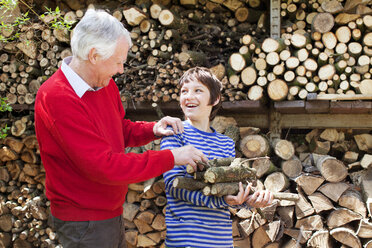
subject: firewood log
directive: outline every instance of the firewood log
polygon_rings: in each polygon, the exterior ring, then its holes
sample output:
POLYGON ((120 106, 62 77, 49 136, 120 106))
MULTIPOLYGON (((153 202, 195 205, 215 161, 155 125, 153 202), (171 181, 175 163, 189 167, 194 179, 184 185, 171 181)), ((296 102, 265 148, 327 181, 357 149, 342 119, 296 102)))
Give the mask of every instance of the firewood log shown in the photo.
POLYGON ((265 231, 263 227, 259 227, 259 228, 255 230, 252 236, 252 247, 255 248, 262 247, 266 244, 270 242, 270 239, 265 231))
POLYGON ((312 204, 316 212, 317 213, 321 213, 319 212, 330 210, 334 208, 333 204, 332 203, 327 197, 320 193, 318 192, 316 192, 312 194, 308 196, 308 197, 312 204))
POLYGON ((281 192, 285 190, 289 187, 289 181, 287 177, 281 172, 275 172, 267 176, 264 182, 265 188, 273 192, 281 192))
POLYGON ((348 209, 344 208, 339 208, 331 212, 327 219, 327 226, 332 229, 336 227, 342 226, 348 223, 353 221, 362 219, 362 216, 359 214, 348 209))
POLYGON ((297 184, 297 185, 301 187, 307 195, 310 195, 314 193, 324 181, 324 178, 320 176, 309 174, 303 174, 296 178, 295 181, 297 184))
POLYGON ((335 202, 339 202, 338 201, 341 196, 349 187, 350 186, 345 183, 329 183, 322 185, 318 190, 333 201, 335 202))
POLYGON ((356 233, 360 238, 372 238, 372 224, 365 219, 361 219, 359 223, 358 229, 356 233))
POLYGON ((192 178, 180 177, 178 177, 174 179, 173 183, 173 187, 176 188, 181 188, 193 191, 199 190, 207 186, 207 184, 203 182, 196 180, 192 178))
MULTIPOLYGON (((298 201, 296 201, 295 210, 296 215, 297 219, 301 219, 308 216, 312 215, 315 211, 311 204, 310 204, 301 192, 299 192, 299 197, 300 197, 298 201)), ((300 227, 300 224, 299 226, 296 227, 300 227)))
POLYGON ((297 228, 303 227, 305 231, 306 230, 310 230, 312 231, 316 230, 320 230, 324 229, 323 223, 320 215, 314 215, 298 220, 295 226, 297 228))
POLYGON ((358 213, 364 218, 366 217, 367 211, 366 206, 365 208, 365 203, 362 198, 362 196, 359 191, 353 190, 346 190, 341 196, 338 201, 338 204, 343 207, 347 208, 354 211, 354 212, 358 213))
POLYGON ((344 164, 340 161, 333 157, 321 155, 313 154, 314 162, 316 166, 319 170, 322 175, 327 181, 332 182, 339 182, 343 180, 347 175, 347 169, 344 164))
MULTIPOLYGON (((285 99, 288 93, 288 87, 286 83, 282 80, 281 79, 277 79, 270 82, 267 89, 268 96, 274 101, 279 101, 285 99)), ((287 61, 288 63, 288 60, 287 61)))
POLYGON ((335 228, 330 231, 330 235, 335 239, 341 243, 346 245, 350 247, 360 248, 362 247, 361 244, 360 240, 352 230, 348 228, 342 227, 337 227, 339 228, 335 228))
POLYGON ((298 240, 300 244, 302 244, 306 243, 311 236, 312 232, 308 230, 303 229, 305 228, 299 229, 285 228, 283 233, 293 238, 298 240), (301 237, 299 241, 298 238, 300 237, 301 237))
MULTIPOLYGON (((231 157, 226 157, 228 158, 224 158, 212 159, 210 160, 206 163, 200 161, 198 164, 202 165, 204 171, 212 167, 229 166, 233 163, 235 159, 231 157)), ((188 165, 186 169, 187 172, 190 173, 190 174, 195 172, 193 167, 192 167, 188 165)), ((238 163, 243 162, 238 159, 235 161, 238 163)))
POLYGON ((295 156, 291 159, 284 161, 281 162, 281 168, 283 173, 288 177, 292 179, 298 177, 302 172, 302 166, 301 161, 295 156))
POLYGON ((256 171, 256 174, 257 178, 260 178, 264 176, 265 175, 270 174, 278 170, 278 168, 271 162, 269 158, 261 158, 254 160, 252 164, 252 169, 253 167, 256 171))
MULTIPOLYGON (((239 184, 237 183, 233 183, 227 182, 229 183, 217 183, 212 185, 211 188, 211 194, 214 195, 218 196, 231 195, 236 195, 239 191, 239 184)), ((299 199, 298 195, 290 193, 280 192, 273 192, 274 199, 291 201, 295 201, 299 199)), ((250 194, 254 194, 254 190, 251 190, 250 194)), ((243 184, 243 188, 247 187, 245 186, 247 185, 243 184)))
POLYGON ((208 169, 207 170, 204 175, 205 180, 209 182, 209 183, 228 182, 232 182, 248 180, 255 180, 256 176, 255 175, 255 170, 248 167, 238 166, 233 166, 225 167, 227 166, 223 166, 219 167, 212 167, 208 169))
POLYGON ((307 246, 316 247, 321 248, 319 247, 329 248, 333 247, 331 242, 330 235, 328 230, 319 230, 313 233, 307 243, 307 246))
POLYGON ((285 160, 288 160, 294 156, 294 152, 295 152, 293 144, 289 141, 281 139, 274 139, 271 143, 271 145, 276 155, 285 160))
POLYGON ((267 139, 260 135, 249 135, 241 139, 240 146, 242 152, 247 158, 262 157, 263 157, 269 154, 270 148, 269 143, 267 139))

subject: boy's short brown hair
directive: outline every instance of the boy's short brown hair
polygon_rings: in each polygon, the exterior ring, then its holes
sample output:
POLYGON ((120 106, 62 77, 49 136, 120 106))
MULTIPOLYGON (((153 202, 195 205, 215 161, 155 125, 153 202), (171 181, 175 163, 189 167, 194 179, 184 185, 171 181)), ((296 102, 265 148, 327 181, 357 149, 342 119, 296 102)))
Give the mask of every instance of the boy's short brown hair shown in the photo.
POLYGON ((210 99, 209 104, 212 105, 218 98, 219 100, 218 104, 212 107, 212 110, 209 118, 211 122, 215 117, 222 104, 221 100, 221 96, 222 84, 217 78, 208 68, 202 67, 195 67, 186 71, 182 76, 179 81, 180 88, 181 87, 186 83, 192 81, 198 81, 204 85, 209 89, 210 93, 210 99))

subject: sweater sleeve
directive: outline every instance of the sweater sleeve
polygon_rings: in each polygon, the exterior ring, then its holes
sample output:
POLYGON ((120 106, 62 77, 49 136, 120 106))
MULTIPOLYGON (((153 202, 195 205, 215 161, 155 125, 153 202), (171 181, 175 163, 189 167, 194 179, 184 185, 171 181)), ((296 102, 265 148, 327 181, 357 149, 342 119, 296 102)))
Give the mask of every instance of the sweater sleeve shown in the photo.
MULTIPOLYGON (((68 96, 64 93, 50 94, 50 92, 40 92, 35 107, 35 113, 38 139, 44 140, 40 148, 44 156, 48 156, 57 163, 64 163, 72 166, 82 174, 91 180, 104 184, 113 185, 121 185, 146 180, 160 175, 174 166, 174 160, 173 155, 170 150, 158 151, 148 151, 142 154, 128 153, 126 155, 124 151, 114 151, 112 145, 108 143, 104 136, 96 126, 92 117, 82 105, 79 99, 68 96)), ((138 124, 128 124, 128 131, 124 132, 127 137, 136 132, 141 132, 134 137, 138 138, 144 136, 149 133, 150 125, 138 124), (145 131, 140 131, 141 127, 145 127, 145 131)), ((137 143, 132 140, 132 144, 137 143)))
MULTIPOLYGON (((181 166, 176 166, 171 170, 163 174, 164 177, 166 193, 170 195, 171 197, 191 203, 197 206, 201 206, 211 208, 223 208, 229 206, 222 197, 211 196, 207 196, 203 195, 201 191, 192 191, 184 189, 178 189, 173 187, 173 182, 176 177, 191 177, 186 171, 186 166, 185 165, 181 166)), ((183 146, 182 141, 181 135, 175 135, 173 136, 163 137, 161 143, 161 150, 166 149, 172 149, 177 148, 183 146)))

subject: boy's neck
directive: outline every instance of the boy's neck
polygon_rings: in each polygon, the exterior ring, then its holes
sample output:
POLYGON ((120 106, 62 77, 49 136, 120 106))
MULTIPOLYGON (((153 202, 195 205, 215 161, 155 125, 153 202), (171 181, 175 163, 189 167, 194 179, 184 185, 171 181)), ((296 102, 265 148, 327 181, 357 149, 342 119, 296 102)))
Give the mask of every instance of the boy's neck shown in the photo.
POLYGON ((210 127, 210 121, 208 120, 197 120, 199 121, 191 120, 189 118, 188 122, 189 121, 191 125, 199 130, 206 132, 212 133, 213 132, 210 127))

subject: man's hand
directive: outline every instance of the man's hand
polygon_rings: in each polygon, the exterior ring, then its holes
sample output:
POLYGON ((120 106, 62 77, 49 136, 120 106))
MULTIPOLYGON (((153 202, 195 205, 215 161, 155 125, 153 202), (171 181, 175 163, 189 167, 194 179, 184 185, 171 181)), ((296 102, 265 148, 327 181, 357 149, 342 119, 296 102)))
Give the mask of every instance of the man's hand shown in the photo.
POLYGON ((201 161, 205 162, 205 164, 208 160, 207 158, 202 152, 191 145, 187 145, 182 147, 171 150, 173 154, 175 162, 175 165, 184 165, 188 164, 192 166, 193 167, 196 172, 197 170, 197 166, 196 162, 201 161))
POLYGON ((183 126, 182 121, 178 118, 176 118, 167 116, 165 117, 164 117, 155 124, 153 128, 154 135, 159 137, 172 135, 182 133, 184 129, 183 126), (166 129, 168 125, 172 126, 173 130, 174 131, 167 129, 169 130, 166 129))

